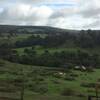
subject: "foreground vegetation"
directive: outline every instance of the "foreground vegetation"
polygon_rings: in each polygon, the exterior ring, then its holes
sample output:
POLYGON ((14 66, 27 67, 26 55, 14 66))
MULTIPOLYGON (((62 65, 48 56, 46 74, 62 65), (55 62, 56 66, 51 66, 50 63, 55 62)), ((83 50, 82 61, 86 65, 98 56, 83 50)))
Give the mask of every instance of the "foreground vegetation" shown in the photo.
MULTIPOLYGON (((77 98, 73 100, 86 100, 87 100, 87 96, 90 95, 90 94, 95 96, 95 84, 100 81, 100 69, 96 69, 92 70, 92 72, 85 71, 79 70, 69 70, 54 68, 44 67, 25 65, 18 64, 0 60, 0 81, 5 80, 6 83, 7 81, 8 88, 9 88, 10 84, 8 84, 11 81, 9 80, 13 81, 20 82, 20 79, 23 80, 21 77, 24 77, 24 85, 25 87, 24 92, 25 92, 24 96, 25 100, 33 100, 31 99, 35 98, 35 100, 50 100, 48 99, 57 100, 65 100, 67 99, 72 100, 74 99, 72 98, 77 98)), ((2 85, 0 83, 0 92, 4 92, 2 93, 5 94, 5 97, 10 93, 6 92, 10 90, 6 87, 7 90, 4 91, 2 88, 1 90, 2 85)), ((10 87, 11 89, 13 88, 13 90, 17 88, 15 87, 10 87)), ((20 97, 20 95, 16 94, 16 91, 15 94, 16 95, 20 97)), ((20 91, 20 87, 19 90, 17 91, 20 91)), ((12 84, 13 86, 13 83, 12 84)))

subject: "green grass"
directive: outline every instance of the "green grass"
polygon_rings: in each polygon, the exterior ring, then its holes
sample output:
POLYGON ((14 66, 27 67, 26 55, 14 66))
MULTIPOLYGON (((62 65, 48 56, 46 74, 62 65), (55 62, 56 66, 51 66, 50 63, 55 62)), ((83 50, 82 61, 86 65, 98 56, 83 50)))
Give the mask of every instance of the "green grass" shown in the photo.
MULTIPOLYGON (((54 76, 52 76, 53 74, 57 72, 57 73, 61 71, 57 71, 57 69, 55 68, 36 66, 24 65, 13 63, 11 63, 7 61, 4 61, 0 60, 5 63, 4 64, 2 67, 0 65, 0 72, 3 71, 3 73, 0 73, 0 80, 4 79, 9 80, 9 79, 13 79, 17 78, 17 75, 13 73, 19 73, 22 67, 24 69, 24 73, 28 73, 26 72, 29 71, 29 73, 33 70, 35 70, 35 74, 34 72, 31 76, 28 76, 29 80, 28 85, 30 81, 31 82, 33 83, 36 82, 32 79, 36 76, 37 77, 42 77, 44 79, 42 83, 43 84, 48 88, 48 90, 45 94, 35 93, 34 91, 30 91, 27 89, 26 88, 25 96, 25 100, 33 100, 34 97, 34 100, 67 100, 65 99, 73 100, 74 97, 74 100, 88 100, 86 99, 89 94, 95 95, 95 89, 93 88, 88 88, 80 86, 81 83, 83 82, 92 83, 96 83, 99 78, 100 80, 100 69, 95 69, 94 72, 84 72, 75 70, 71 70, 71 72, 66 72, 66 75, 69 76, 71 75, 69 74, 76 74, 79 76, 74 78, 76 79, 72 81, 65 80, 63 77, 57 78, 54 76), (75 95, 68 97, 70 96, 62 96, 61 93, 64 89, 70 89, 74 91, 74 92, 78 94, 82 94, 86 96, 86 97, 82 98, 84 97, 78 97, 75 95), (60 83, 58 83, 58 84, 54 82, 55 80, 60 83), (89 92, 89 90, 91 90, 94 92, 89 92), (45 75, 41 75, 45 73, 46 73, 45 75)), ((40 85, 40 83, 37 84, 40 85)))
POLYGON ((15 37, 17 40, 24 39, 32 35, 33 34, 19 34, 21 35, 17 35, 17 37, 15 37))
MULTIPOLYGON (((46 50, 47 50, 51 53, 65 51, 70 51, 68 52, 75 51, 79 50, 79 48, 59 48, 61 47, 55 48, 44 48, 40 46, 36 46, 35 49, 37 53, 37 54, 41 54, 46 50)), ((24 47, 23 48, 19 48, 15 49, 17 50, 19 54, 23 54, 25 48, 31 49, 31 47, 24 47)))
POLYGON ((43 38, 48 35, 45 34, 19 34, 16 36, 11 38, 18 40, 25 39, 33 35, 35 36, 39 36, 43 38))
MULTIPOLYGON (((15 36, 10 36, 10 38, 9 38, 12 42, 21 41, 28 38, 29 37, 33 35, 36 36, 38 35, 43 38, 47 36, 46 34, 18 34, 15 36)), ((7 35, 9 34, 5 35, 2 37, 0 37, 0 42, 8 40, 8 39, 7 35)))
POLYGON ((47 95, 35 94, 27 93, 24 98, 26 99, 24 100, 34 100, 32 99, 36 100, 87 100, 87 97, 82 97, 84 98, 79 97, 67 96, 53 95, 47 95), (74 98, 75 99, 73 99, 73 98, 74 98))
POLYGON ((33 34, 19 34, 16 36, 11 36, 9 39, 6 35, 2 37, 0 37, 0 43, 8 42, 9 40, 9 43, 15 43, 17 41, 21 41, 28 38, 28 37, 32 35, 33 34))

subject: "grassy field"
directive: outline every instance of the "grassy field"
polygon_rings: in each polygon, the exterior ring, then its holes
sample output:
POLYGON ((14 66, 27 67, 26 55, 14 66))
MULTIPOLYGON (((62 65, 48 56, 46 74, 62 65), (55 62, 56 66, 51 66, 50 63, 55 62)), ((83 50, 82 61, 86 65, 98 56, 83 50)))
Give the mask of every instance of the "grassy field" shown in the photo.
POLYGON ((23 40, 28 38, 28 37, 32 35, 33 34, 19 34, 16 36, 10 36, 9 38, 8 34, 6 35, 5 35, 1 37, 0 38, 0 43, 8 42, 9 40, 9 43, 15 43, 17 41, 23 40))
POLYGON ((15 43, 16 41, 20 41, 26 39, 31 36, 34 35, 35 36, 39 36, 43 38, 47 36, 46 34, 41 34, 43 35, 39 34, 18 34, 15 36, 10 36, 10 37, 9 39, 9 34, 6 34, 1 37, 0 38, 0 42, 4 42, 5 40, 5 42, 9 40, 9 43, 11 40, 11 43, 15 43))
POLYGON ((34 100, 67 100, 65 99, 73 100, 74 97, 74 100, 87 100, 87 96, 90 95, 95 95, 95 88, 93 87, 82 86, 83 83, 88 85, 89 84, 94 84, 100 80, 100 69, 94 69, 94 71, 93 72, 81 71, 76 70, 64 71, 60 70, 62 69, 55 68, 35 66, 22 65, 20 64, 12 63, 5 61, 0 60, 0 63, 2 62, 2 64, 0 64, 0 75, 0 80, 11 80, 19 78, 20 73, 22 73, 21 70, 22 69, 24 70, 24 74, 26 74, 26 78, 28 79, 27 84, 25 91, 25 100, 33 100, 34 97, 34 100), (70 96, 67 95, 68 91, 72 91, 71 92, 70 96), (65 95, 61 94, 65 91, 65 95), (59 74, 62 73, 64 74, 59 74))
POLYGON ((12 39, 19 40, 25 39, 33 35, 35 36, 39 36, 43 38, 48 35, 44 34, 19 34, 21 35, 17 35, 17 37, 13 37, 12 39))
MULTIPOLYGON (((79 50, 79 48, 59 48, 61 47, 55 48, 44 48, 40 46, 36 46, 35 49, 37 52, 37 54, 41 54, 46 50, 47 50, 51 53, 65 51, 71 51, 69 52, 74 51, 72 52, 79 50)), ((29 48, 27 49, 31 49, 31 47, 26 47, 22 48, 16 48, 16 50, 17 50, 19 54, 23 54, 24 50, 24 49, 29 48)))
MULTIPOLYGON (((51 53, 64 51, 73 52, 75 52, 79 50, 88 52, 89 53, 94 53, 95 54, 96 53, 100 55, 100 51, 99 53, 100 49, 100 48, 90 49, 85 49, 77 47, 75 48, 66 48, 64 47, 60 48, 62 47, 54 48, 44 48, 40 46, 35 46, 35 48, 34 48, 37 53, 37 54, 41 54, 46 50, 47 50, 51 53)), ((17 52, 21 55, 22 53, 23 55, 24 49, 28 48, 26 49, 31 49, 33 47, 24 47, 22 48, 18 48, 14 49, 18 51, 17 52)))
POLYGON ((28 94, 28 95, 27 97, 27 93, 25 96, 25 100, 33 100, 34 97, 34 100, 73 100, 74 97, 74 100, 87 100, 87 97, 82 97, 84 98, 79 97, 67 96, 53 95, 44 95, 32 94, 28 94))

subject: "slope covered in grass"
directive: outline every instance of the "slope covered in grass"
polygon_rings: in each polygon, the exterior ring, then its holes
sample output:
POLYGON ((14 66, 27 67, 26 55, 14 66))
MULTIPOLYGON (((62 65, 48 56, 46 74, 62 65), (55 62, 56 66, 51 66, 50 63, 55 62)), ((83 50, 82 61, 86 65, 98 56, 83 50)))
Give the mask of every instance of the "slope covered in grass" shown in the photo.
POLYGON ((19 79, 23 74, 22 69, 24 72, 24 78, 27 79, 25 87, 25 96, 24 94, 25 100, 31 100, 34 98, 35 98, 34 100, 67 100, 65 99, 73 100, 74 97, 74 100, 88 100, 86 99, 89 94, 94 95, 95 95, 95 87, 92 85, 94 84, 98 81, 100 80, 100 69, 94 69, 94 71, 92 72, 73 70, 69 70, 71 71, 56 68, 33 66, 29 66, 8 62, 9 61, 0 60, 0 81, 3 80, 12 80, 19 79))

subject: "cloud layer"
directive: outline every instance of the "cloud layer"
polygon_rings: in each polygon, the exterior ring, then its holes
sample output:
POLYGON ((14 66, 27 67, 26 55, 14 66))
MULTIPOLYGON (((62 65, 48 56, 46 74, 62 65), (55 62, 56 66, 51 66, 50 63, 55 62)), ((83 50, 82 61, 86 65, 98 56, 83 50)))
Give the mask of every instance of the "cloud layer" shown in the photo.
POLYGON ((45 26, 46 25, 56 27, 64 28, 69 29, 67 28, 74 29, 86 29, 90 28, 95 29, 100 29, 100 24, 97 22, 100 22, 100 0, 0 0, 0 24, 5 24, 22 25, 41 25, 45 26))

